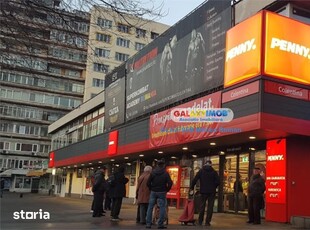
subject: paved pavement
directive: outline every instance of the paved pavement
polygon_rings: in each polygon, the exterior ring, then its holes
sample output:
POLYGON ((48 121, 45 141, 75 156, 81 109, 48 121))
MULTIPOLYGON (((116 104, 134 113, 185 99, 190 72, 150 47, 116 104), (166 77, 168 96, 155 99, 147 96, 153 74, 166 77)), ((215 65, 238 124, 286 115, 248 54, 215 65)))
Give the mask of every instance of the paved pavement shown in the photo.
MULTIPOLYGON (((137 206, 130 204, 123 204, 120 215, 121 221, 115 223, 110 221, 109 211, 106 216, 98 218, 93 218, 90 211, 91 199, 63 198, 37 194, 24 194, 21 199, 19 194, 6 192, 0 202, 0 218, 1 216, 0 229, 3 230, 12 229, 16 230, 31 229, 55 229, 59 230, 80 229, 145 229, 145 226, 136 223, 135 219, 137 206), (21 211, 27 212, 38 212, 37 219, 22 219, 21 211), (38 219, 39 217, 48 218, 48 211, 50 219, 38 219)), ((247 217, 242 215, 215 213, 211 222, 212 226, 208 227, 204 226, 183 226, 178 222, 178 218, 181 214, 183 210, 178 210, 172 207, 169 210, 169 222, 168 229, 257 229, 292 229, 291 225, 262 221, 262 225, 254 225, 246 224, 247 217)), ((32 217, 33 213, 28 213, 27 217, 32 217)), ((156 225, 151 228, 157 229, 156 225)))

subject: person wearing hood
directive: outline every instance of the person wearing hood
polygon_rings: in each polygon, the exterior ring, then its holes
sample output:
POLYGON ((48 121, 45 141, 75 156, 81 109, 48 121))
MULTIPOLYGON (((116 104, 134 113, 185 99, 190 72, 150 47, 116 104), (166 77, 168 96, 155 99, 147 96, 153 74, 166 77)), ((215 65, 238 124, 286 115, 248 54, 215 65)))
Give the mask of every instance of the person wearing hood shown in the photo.
POLYGON ((159 229, 165 229, 164 222, 165 215, 166 209, 166 202, 167 204, 166 196, 167 192, 171 190, 172 184, 173 184, 169 174, 168 173, 165 168, 165 161, 166 160, 162 159, 157 162, 157 166, 152 172, 147 182, 147 186, 148 186, 151 192, 149 202, 147 213, 146 224, 146 228, 151 228, 152 220, 153 209, 155 205, 156 201, 160 211, 159 215, 158 228, 159 229))
POLYGON ((139 219, 141 224, 146 224, 146 215, 151 191, 147 185, 147 182, 150 176, 152 171, 152 167, 148 165, 144 167, 144 171, 140 177, 139 176, 138 183, 136 193, 137 202, 139 206, 138 211, 139 209, 139 219))
POLYGON ((219 184, 219 177, 218 173, 214 170, 212 166, 212 162, 210 160, 206 162, 206 163, 203 167, 203 168, 198 171, 193 180, 190 187, 192 191, 198 180, 200 181, 201 206, 200 207, 199 217, 198 221, 199 225, 202 225, 203 220, 205 211, 206 201, 208 201, 207 212, 207 214, 205 224, 206 226, 210 226, 211 219, 212 219, 214 203, 215 200, 216 190, 219 184))
POLYGON ((126 195, 126 184, 128 183, 129 179, 124 176, 125 168, 121 166, 120 166, 117 172, 113 173, 111 177, 109 194, 112 199, 111 216, 111 221, 120 221, 119 216, 122 204, 122 200, 126 195))
POLYGON ((94 195, 92 208, 93 212, 93 217, 97 217, 104 216, 103 213, 103 199, 104 193, 106 189, 106 182, 104 176, 104 175, 106 168, 104 167, 95 172, 94 179, 94 184, 92 190, 92 191, 94 195))
POLYGON ((247 223, 257 224, 261 224, 261 221, 260 210, 263 206, 264 202, 263 197, 263 195, 265 191, 265 182, 263 178, 260 174, 261 173, 261 169, 259 167, 255 167, 253 171, 253 174, 250 180, 250 182, 248 190, 249 198, 248 197, 249 202, 249 206, 248 213, 249 221, 248 219, 247 223))

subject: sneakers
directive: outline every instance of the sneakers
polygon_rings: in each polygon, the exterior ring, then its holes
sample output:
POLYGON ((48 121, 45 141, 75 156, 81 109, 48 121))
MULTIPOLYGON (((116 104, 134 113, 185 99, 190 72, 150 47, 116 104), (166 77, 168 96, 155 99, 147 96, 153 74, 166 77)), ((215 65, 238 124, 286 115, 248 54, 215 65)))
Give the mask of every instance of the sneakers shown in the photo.
POLYGON ((115 221, 116 222, 121 220, 118 218, 112 218, 111 221, 115 221))
POLYGON ((207 223, 206 221, 205 226, 211 226, 211 225, 208 221, 207 223))
POLYGON ((165 226, 159 226, 158 229, 167 229, 167 227, 165 226))

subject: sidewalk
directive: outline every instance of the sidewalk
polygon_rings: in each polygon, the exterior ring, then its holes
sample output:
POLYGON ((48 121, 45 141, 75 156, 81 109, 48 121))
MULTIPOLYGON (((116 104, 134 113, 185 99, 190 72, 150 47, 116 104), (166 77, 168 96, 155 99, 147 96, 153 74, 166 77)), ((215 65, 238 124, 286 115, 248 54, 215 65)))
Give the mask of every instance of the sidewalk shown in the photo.
MULTIPOLYGON (((111 222, 108 211, 105 217, 97 218, 93 218, 90 210, 91 200, 86 199, 68 198, 64 198, 35 194, 24 194, 21 199, 19 194, 6 192, 0 202, 0 215, 1 219, 0 226, 0 230, 13 229, 63 229, 121 229, 145 229, 145 226, 135 223, 137 205, 127 204, 123 205, 120 215, 121 221, 117 222, 111 222), (37 219, 22 219, 21 211, 27 212, 38 212, 36 215, 37 219), (50 219, 43 219, 48 216, 47 211, 50 215, 50 219), (42 218, 40 220, 40 214, 42 218)), ((211 222, 212 226, 208 227, 204 226, 183 226, 177 221, 183 210, 178 210, 170 206, 169 211, 169 222, 168 229, 258 229, 293 229, 289 224, 284 224, 262 221, 262 225, 254 225, 246 224, 247 217, 242 215, 215 213, 211 222)), ((31 218, 35 215, 28 213, 27 217, 31 218)), ((157 229, 156 225, 151 228, 157 229)))

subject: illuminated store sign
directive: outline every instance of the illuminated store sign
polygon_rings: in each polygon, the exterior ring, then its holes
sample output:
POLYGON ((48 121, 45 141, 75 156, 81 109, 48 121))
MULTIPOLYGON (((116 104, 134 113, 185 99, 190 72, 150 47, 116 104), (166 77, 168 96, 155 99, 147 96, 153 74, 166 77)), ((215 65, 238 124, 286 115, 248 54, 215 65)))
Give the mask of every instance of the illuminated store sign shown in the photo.
POLYGON ((267 147, 266 176, 266 202, 273 203, 286 203, 286 139, 279 139, 277 140, 273 140, 267 141, 267 147))
POLYGON ((266 75, 275 78, 279 78, 303 84, 310 84, 310 30, 310 26, 289 18, 271 12, 263 11, 237 25, 226 33, 226 52, 225 67, 224 86, 227 87, 260 75, 266 75))

